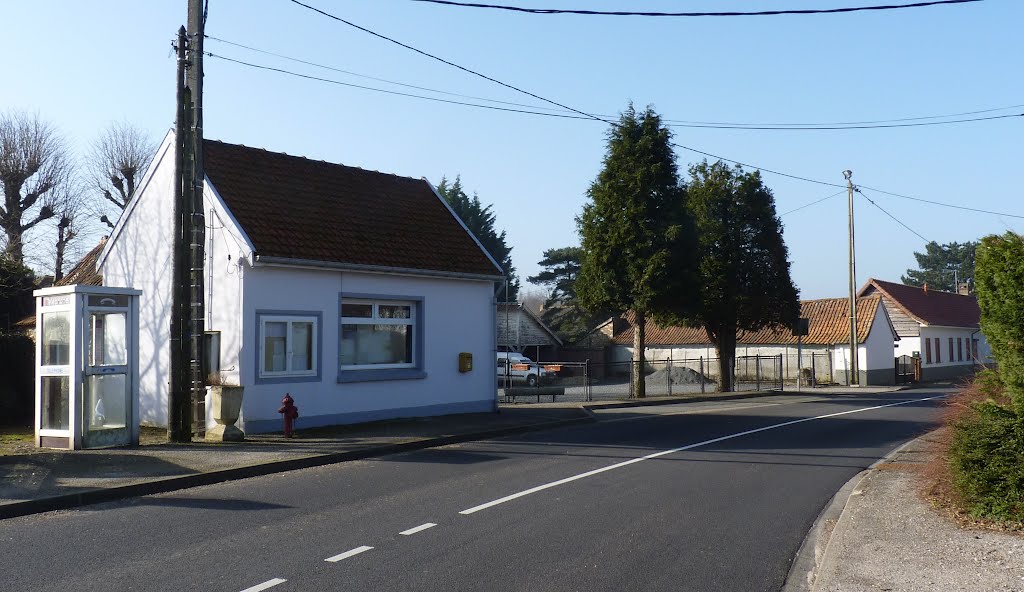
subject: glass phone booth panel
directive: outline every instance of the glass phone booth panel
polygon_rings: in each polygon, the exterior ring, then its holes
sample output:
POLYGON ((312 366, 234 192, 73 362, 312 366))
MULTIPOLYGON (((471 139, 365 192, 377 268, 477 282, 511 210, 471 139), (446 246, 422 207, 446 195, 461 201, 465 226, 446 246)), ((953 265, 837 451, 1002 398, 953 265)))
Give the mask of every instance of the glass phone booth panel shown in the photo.
POLYGON ((129 339, 128 330, 128 297, 88 295, 86 299, 85 329, 87 349, 84 373, 84 404, 82 409, 83 421, 83 447, 89 448, 130 444, 129 416, 128 361, 129 339))
POLYGON ((138 364, 137 343, 139 290, 83 286, 67 286, 37 290, 37 325, 40 329, 37 350, 37 408, 36 429, 38 446, 60 448, 95 448, 138 443, 138 364))

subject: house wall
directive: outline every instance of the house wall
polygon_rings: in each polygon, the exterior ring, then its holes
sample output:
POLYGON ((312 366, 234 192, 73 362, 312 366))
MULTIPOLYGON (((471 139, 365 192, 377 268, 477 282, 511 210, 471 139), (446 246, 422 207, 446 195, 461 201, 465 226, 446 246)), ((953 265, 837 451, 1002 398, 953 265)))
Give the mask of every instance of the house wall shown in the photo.
POLYGON ((928 361, 924 342, 920 342, 922 381, 946 380, 969 375, 975 371, 975 363, 982 364, 990 362, 991 350, 983 334, 975 329, 956 327, 921 326, 920 333, 922 340, 928 339, 931 343, 931 362, 928 361), (974 334, 973 339, 979 339, 978 361, 972 359, 967 345, 974 334), (949 352, 949 338, 953 338, 954 359, 950 359, 949 352), (957 338, 962 339, 963 347, 963 358, 960 357, 957 345, 957 338), (939 347, 941 354, 937 357, 935 351, 935 338, 939 339, 939 347))
POLYGON ((509 307, 499 306, 496 319, 497 339, 497 346, 502 349, 526 353, 532 352, 534 346, 552 346, 557 344, 550 334, 533 318, 518 307, 509 307), (523 350, 530 348, 529 352, 523 350))
POLYGON ((165 138, 149 171, 140 186, 131 206, 131 215, 124 215, 116 234, 109 240, 107 255, 100 268, 106 286, 135 288, 141 290, 139 325, 139 398, 140 422, 144 425, 166 426, 169 371, 169 348, 172 258, 173 174, 174 165, 171 142, 165 138))
MULTIPOLYGON (((739 343, 736 347, 736 356, 782 356, 784 379, 796 381, 799 372, 798 368, 812 369, 817 382, 823 384, 831 382, 848 383, 849 354, 850 350, 849 344, 803 344, 800 354, 796 345, 756 345, 739 343)), ((886 318, 884 309, 878 308, 867 339, 858 346, 858 367, 860 384, 875 385, 890 385, 895 383, 894 358, 894 335, 886 318)), ((699 362, 703 356, 706 377, 716 377, 719 373, 716 349, 710 345, 695 344, 674 346, 647 346, 646 351, 646 360, 656 362, 672 359, 674 364, 686 360, 699 362)), ((629 362, 633 357, 633 347, 620 345, 612 347, 612 362, 629 362)), ((688 364, 695 369, 698 365, 688 364)))
POLYGON ((241 424, 243 431, 255 433, 281 430, 281 418, 277 411, 285 393, 292 394, 300 413, 298 428, 395 418, 496 410, 495 379, 495 308, 492 282, 262 266, 257 266, 242 273, 242 336, 238 351, 241 381, 245 388, 241 424), (354 294, 422 298, 423 364, 424 378, 338 383, 340 293, 354 294), (258 341, 257 310, 317 312, 321 315, 320 340, 320 379, 311 381, 263 384, 256 382, 258 341), (458 353, 473 353, 473 370, 464 374, 458 371, 458 353))

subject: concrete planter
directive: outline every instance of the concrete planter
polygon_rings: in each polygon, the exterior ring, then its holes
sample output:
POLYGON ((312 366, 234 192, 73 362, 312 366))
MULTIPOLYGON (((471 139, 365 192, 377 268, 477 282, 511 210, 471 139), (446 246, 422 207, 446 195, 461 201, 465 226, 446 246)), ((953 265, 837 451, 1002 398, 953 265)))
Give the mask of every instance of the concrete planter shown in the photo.
POLYGON ((243 386, 230 386, 218 385, 209 387, 211 415, 218 425, 207 431, 205 437, 206 441, 244 441, 244 432, 234 425, 239 418, 243 396, 243 386))

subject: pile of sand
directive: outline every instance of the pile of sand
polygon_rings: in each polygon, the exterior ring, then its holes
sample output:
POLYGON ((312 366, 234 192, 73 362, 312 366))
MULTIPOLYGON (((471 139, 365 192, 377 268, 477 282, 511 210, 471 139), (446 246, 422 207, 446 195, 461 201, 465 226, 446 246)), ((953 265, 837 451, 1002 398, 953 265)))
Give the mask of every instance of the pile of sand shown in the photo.
POLYGON ((702 377, 699 372, 687 367, 672 367, 671 369, 667 368, 663 368, 645 377, 645 382, 659 384, 701 384, 702 378, 704 383, 714 383, 714 381, 706 377, 702 377))

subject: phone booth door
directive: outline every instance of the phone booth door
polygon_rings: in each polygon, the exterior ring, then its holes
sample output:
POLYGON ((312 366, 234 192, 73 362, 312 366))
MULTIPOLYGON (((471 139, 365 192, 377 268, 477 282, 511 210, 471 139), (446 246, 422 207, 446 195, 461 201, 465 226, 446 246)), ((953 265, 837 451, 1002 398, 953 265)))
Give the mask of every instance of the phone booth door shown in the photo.
POLYGON ((132 374, 129 370, 129 354, 134 344, 130 342, 133 334, 128 296, 89 294, 83 316, 85 357, 82 418, 82 447, 89 448, 126 445, 132 442, 132 431, 130 425, 132 418, 132 374))

